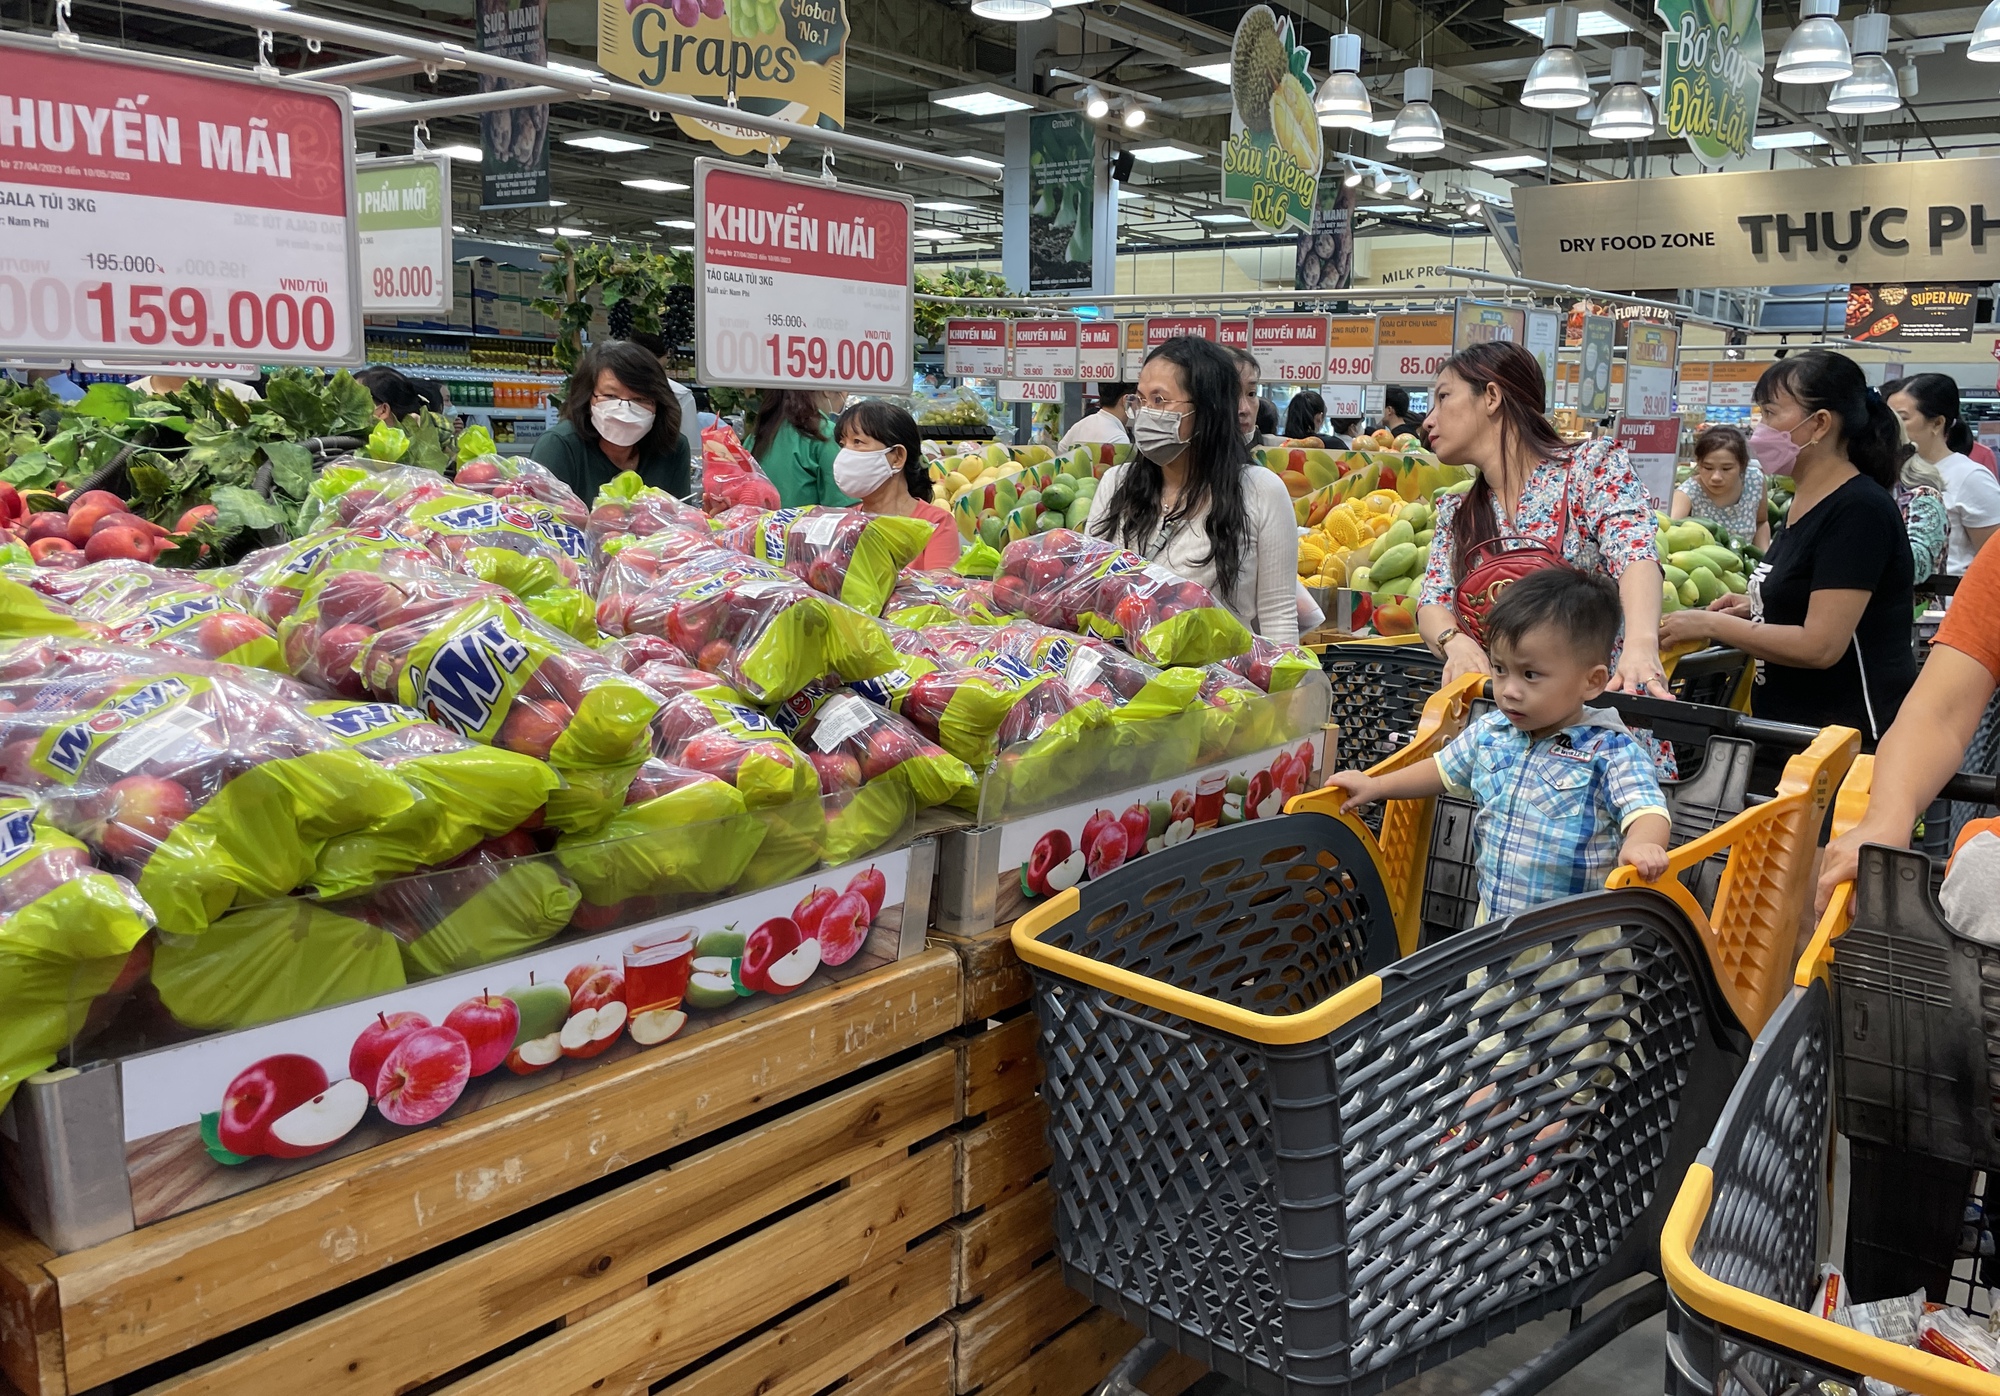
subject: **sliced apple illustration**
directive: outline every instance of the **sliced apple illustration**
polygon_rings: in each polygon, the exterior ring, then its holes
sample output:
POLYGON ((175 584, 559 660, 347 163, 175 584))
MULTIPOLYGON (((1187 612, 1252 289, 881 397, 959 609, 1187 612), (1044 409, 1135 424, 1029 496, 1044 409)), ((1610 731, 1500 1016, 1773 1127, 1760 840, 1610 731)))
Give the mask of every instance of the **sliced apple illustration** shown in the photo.
POLYGON ((1169 825, 1163 836, 1165 846, 1172 847, 1183 843, 1192 837, 1195 831, 1194 821, 1191 815, 1174 820, 1169 825))
POLYGON ((774 994, 788 993, 805 982, 821 965, 820 943, 814 939, 806 939, 765 967, 762 986, 774 994))
POLYGON ((325 1090, 274 1121, 267 1136, 266 1151, 273 1157, 286 1158, 304 1157, 323 1150, 343 1138, 355 1128, 366 1113, 370 1100, 369 1093, 358 1080, 347 1078, 332 1084, 325 1090))
POLYGON ((622 1000, 613 1000, 600 1006, 578 1010, 565 1024, 560 1034, 560 1050, 564 1056, 575 1059, 591 1058, 608 1049, 616 1040, 626 1025, 627 1009, 622 1000))
POLYGON ((1081 879, 1087 864, 1087 854, 1079 848, 1048 871, 1047 882, 1052 892, 1059 892, 1075 886, 1081 879))
POLYGON ((633 1041, 639 1046, 647 1047, 664 1042, 676 1035, 687 1022, 687 1014, 677 1009, 654 1008, 643 1011, 632 1017, 629 1031, 633 1041))
POLYGON ((531 1074, 553 1064, 562 1058, 561 1035, 559 1030, 543 1036, 520 1042, 505 1059, 505 1064, 509 1070, 518 1075, 531 1074))
POLYGON ((726 1007, 739 997, 732 971, 733 959, 726 956, 699 956, 692 960, 690 980, 684 1000, 689 1007, 708 1009, 726 1007))

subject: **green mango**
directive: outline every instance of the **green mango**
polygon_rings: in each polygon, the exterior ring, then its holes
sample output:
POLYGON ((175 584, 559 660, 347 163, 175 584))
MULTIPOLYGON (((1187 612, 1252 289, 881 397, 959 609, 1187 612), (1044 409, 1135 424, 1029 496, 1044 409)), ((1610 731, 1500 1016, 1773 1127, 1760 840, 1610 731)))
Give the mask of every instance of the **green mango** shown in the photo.
POLYGON ((1714 570, 1710 561, 1693 549, 1673 552, 1666 560, 1668 564, 1679 568, 1691 574, 1697 567, 1707 566, 1714 570))
POLYGON ((1091 501, 1087 498, 1080 498, 1071 504, 1066 514, 1064 527, 1081 532, 1087 523, 1091 501))
POLYGON ((1372 545, 1369 557, 1371 564, 1376 563, 1391 549, 1414 541, 1414 530, 1408 522, 1398 519, 1372 545))
POLYGON ((1690 579, 1682 583, 1678 589, 1681 601, 1685 607, 1691 607, 1701 604, 1699 600, 1699 592, 1694 580, 1690 579))
POLYGON ((1375 585, 1374 597, 1378 605, 1384 598, 1397 599, 1407 598, 1414 590, 1418 584, 1418 579, 1413 577, 1397 577, 1385 583, 1378 581, 1375 585))
POLYGON ((1049 532, 1066 526, 1065 515, 1052 510, 1048 510, 1042 513, 1035 521, 1033 532, 1038 534, 1049 532))
POLYGON ((1663 530, 1656 532, 1655 539, 1656 552, 1661 559, 1667 559, 1674 550, 1670 546, 1667 533, 1663 530))
POLYGON ((1018 489, 1012 477, 1004 477, 994 483, 994 512, 1004 515, 1013 509, 1019 501, 1018 489))
POLYGON ((1694 550, 1695 554, 1708 560, 1712 569, 1719 574, 1742 570, 1742 560, 1733 552, 1719 544, 1706 546, 1694 550))
POLYGON ((1403 542, 1385 550, 1370 562, 1370 574, 1379 589, 1385 580, 1400 578, 1412 573, 1419 565, 1422 555, 1413 542, 1403 542))
POLYGON ((1668 614, 1683 609, 1676 586, 1673 582, 1663 582, 1662 607, 1662 614, 1668 614))
POLYGON ((1413 541, 1427 556, 1432 544, 1434 533, 1433 529, 1428 527, 1416 534, 1413 541))
POLYGON ((1671 563, 1667 563, 1662 565, 1665 582, 1671 587, 1677 588, 1688 579, 1688 572, 1684 569, 1671 563))
POLYGON ((1722 596, 1726 591, 1718 575, 1708 567, 1702 566, 1691 571, 1688 582, 1696 588, 1698 604, 1705 606, 1722 596))
POLYGON ((1723 573, 1721 579, 1726 589, 1731 593, 1741 595, 1747 593, 1747 579, 1739 572, 1723 573))
POLYGON ((1712 544, 1714 539, 1705 526, 1693 519, 1684 520, 1667 530, 1668 540, 1674 551, 1685 551, 1712 544))
POLYGON ((980 519, 977 530, 979 539, 995 549, 1004 547, 1006 539, 1004 522, 998 514, 988 513, 980 519))
POLYGON ((1047 486, 1041 493, 1041 502, 1045 509, 1059 513, 1066 512, 1075 497, 1074 486, 1064 480, 1059 480, 1047 486))

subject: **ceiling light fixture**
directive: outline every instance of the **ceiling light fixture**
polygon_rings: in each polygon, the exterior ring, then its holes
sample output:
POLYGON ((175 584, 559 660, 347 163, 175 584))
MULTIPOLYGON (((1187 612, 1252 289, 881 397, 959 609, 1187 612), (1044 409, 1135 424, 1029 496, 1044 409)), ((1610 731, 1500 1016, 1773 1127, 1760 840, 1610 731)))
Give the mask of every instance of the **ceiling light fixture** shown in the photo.
MULTIPOLYGON (((1640 26, 1614 4, 1600 1, 1578 5, 1578 38, 1592 38, 1639 30, 1640 26)), ((1505 14, 1506 22, 1537 39, 1543 38, 1546 30, 1546 10, 1541 5, 1509 7, 1505 14)))
POLYGON ((1131 148, 1130 152, 1136 160, 1151 164, 1157 164, 1201 160, 1207 153, 1202 149, 1178 142, 1165 142, 1131 148))
POLYGON ((685 191, 689 188, 687 184, 659 178, 640 178, 619 181, 623 186, 642 190, 649 192, 664 193, 685 191))
POLYGON ((658 226, 689 231, 693 230, 698 226, 694 220, 681 218, 672 218, 670 219, 658 219, 654 221, 658 226))
POLYGON ((1476 217, 1481 213, 1483 206, 1482 200, 1476 196, 1468 199, 1466 206, 1466 213, 1471 216, 1476 217))
POLYGON ((1535 61, 1523 86, 1521 104, 1531 109, 1555 111, 1579 109, 1590 102, 1590 91, 1587 71, 1576 52, 1578 18, 1576 8, 1566 3, 1548 6, 1545 22, 1544 51, 1535 61))
MULTIPOLYGON (((1010 90, 993 83, 985 83, 966 87, 932 92, 929 97, 932 102, 975 116, 993 116, 1028 110, 1033 104, 1010 90)), ((1043 6, 1044 14, 1049 11, 1043 6)))
POLYGON ((1185 60, 1182 65, 1184 71, 1225 86, 1230 85, 1232 66, 1230 53, 1224 52, 1185 60))
POLYGON ((927 211, 938 212, 954 212, 969 213, 978 211, 975 206, 949 200, 918 201, 916 207, 927 211))
POLYGON ((1196 219, 1203 222, 1213 224, 1243 224, 1251 222, 1250 218, 1240 214, 1229 212, 1206 212, 1195 214, 1196 219))
POLYGON ((936 228, 918 228, 913 230, 913 236, 919 239, 934 241, 957 241, 961 239, 962 234, 955 230, 936 228))
POLYGON ((1003 162, 984 155, 966 153, 957 155, 954 157, 967 162, 996 170, 1004 170, 1005 166, 1003 162))
POLYGON ((1890 23, 1889 14, 1870 12, 1855 19, 1851 74, 1836 85, 1828 95, 1827 110, 1844 115, 1881 114, 1901 108, 1903 99, 1895 73, 1886 60, 1890 23))
POLYGON ((1906 55, 1897 72, 1898 87, 1905 101, 1913 99, 1920 93, 1920 81, 1914 55, 1906 55))
POLYGON ((1387 195, 1392 185, 1392 178, 1386 170, 1377 174, 1373 184, 1373 192, 1378 195, 1387 195))
POLYGON ((1110 113, 1110 101, 1095 85, 1085 85, 1078 94, 1087 116, 1093 120, 1101 120, 1110 113))
POLYGON ((1147 114, 1143 105, 1135 102, 1128 106, 1121 119, 1122 125, 1129 130, 1136 130, 1143 126, 1147 118, 1147 114))
POLYGON ((483 157, 480 147, 462 144, 447 145, 430 147, 430 153, 447 155, 451 159, 479 164, 483 157))
POLYGON ((1053 7, 1048 0, 974 0, 970 12, 980 18, 1011 23, 1024 23, 1046 18, 1052 14, 1053 7))
POLYGON ((1373 120, 1372 103, 1368 92, 1358 75, 1361 58, 1361 39, 1358 34, 1342 33, 1331 37, 1329 47, 1330 72, 1317 89, 1314 104, 1320 126, 1351 129, 1373 120))
POLYGON ((1853 65, 1846 36, 1834 17, 1838 14, 1839 0, 1801 0, 1801 22, 1788 36, 1777 60, 1773 74, 1775 81, 1788 84, 1814 84, 1840 81, 1852 75, 1853 65))
POLYGON ((1827 138, 1819 132, 1802 127, 1775 128, 1759 133, 1753 134, 1751 142, 1753 148, 1763 150, 1795 148, 1825 144, 1827 138))
POLYGON ((1444 149, 1445 141, 1441 120, 1431 104, 1433 89, 1433 71, 1426 66, 1408 68, 1404 74, 1404 105, 1392 124, 1387 141, 1388 151, 1399 154, 1430 154, 1444 149))
POLYGON ((466 234, 471 231, 467 226, 455 224, 451 225, 453 233, 462 234, 466 234))
POLYGON ((1342 181, 1343 187, 1350 189, 1356 188, 1362 183, 1365 176, 1361 170, 1354 170, 1344 177, 1342 181))
POLYGON ((618 131, 604 130, 590 130, 577 132, 560 137, 562 143, 569 146, 609 154, 627 153, 650 149, 652 144, 650 140, 618 131))
POLYGON ((1990 0, 1975 26, 1968 48, 1967 57, 1975 62, 2000 62, 2000 0, 1990 0))
POLYGON ((1600 101, 1589 129, 1594 138, 1605 140, 1640 140, 1651 138, 1657 124, 1652 102, 1638 84, 1643 73, 1644 49, 1628 46, 1614 51, 1612 58, 1610 89, 1600 101))
POLYGON ((356 111, 369 111, 386 109, 410 105, 406 99, 350 88, 349 97, 351 108, 356 111))
POLYGON ((1547 163, 1541 154, 1526 150, 1517 150, 1468 157, 1466 163, 1470 166, 1494 172, 1507 172, 1542 167, 1547 163))
POLYGON ((536 233, 546 236, 582 237, 590 235, 589 230, 584 228, 564 226, 540 227, 535 229, 536 233))

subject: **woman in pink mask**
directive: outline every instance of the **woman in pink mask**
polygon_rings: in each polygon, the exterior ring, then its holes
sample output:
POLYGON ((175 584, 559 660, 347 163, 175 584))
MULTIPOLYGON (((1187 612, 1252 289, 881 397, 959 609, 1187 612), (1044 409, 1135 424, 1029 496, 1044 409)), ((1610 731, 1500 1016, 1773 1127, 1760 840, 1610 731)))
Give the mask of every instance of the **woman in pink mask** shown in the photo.
POLYGON ((530 455, 575 491, 588 507, 602 487, 625 471, 637 472, 645 483, 685 498, 691 489, 689 445, 680 430, 680 407, 657 357, 630 341, 613 340, 587 348, 576 364, 558 423, 538 437, 530 455))

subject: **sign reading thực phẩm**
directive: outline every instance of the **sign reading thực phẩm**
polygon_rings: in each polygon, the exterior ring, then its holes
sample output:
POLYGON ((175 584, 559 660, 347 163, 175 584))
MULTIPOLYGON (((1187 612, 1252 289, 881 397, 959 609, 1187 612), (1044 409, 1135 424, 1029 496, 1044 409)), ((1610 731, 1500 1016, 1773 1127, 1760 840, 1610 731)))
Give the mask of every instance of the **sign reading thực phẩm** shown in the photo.
POLYGON ((1222 203, 1242 208, 1255 223, 1274 232, 1310 229, 1323 157, 1322 135, 1313 104, 1314 86, 1307 68, 1308 51, 1294 43, 1291 19, 1279 20, 1267 5, 1257 5, 1245 12, 1236 31, 1231 54, 1232 129, 1223 150, 1222 203))
POLYGON ((651 90, 690 96, 717 106, 716 121, 674 116, 683 133, 736 155, 784 148, 788 140, 729 122, 730 107, 836 131, 845 125, 845 45, 850 31, 841 0, 599 0, 598 59, 607 72, 651 90))
POLYGON ((1700 163, 1711 168, 1747 153, 1758 112, 1764 54, 1760 0, 1656 0, 1655 9, 1667 27, 1662 42, 1661 115, 1667 136, 1684 137, 1700 163))

